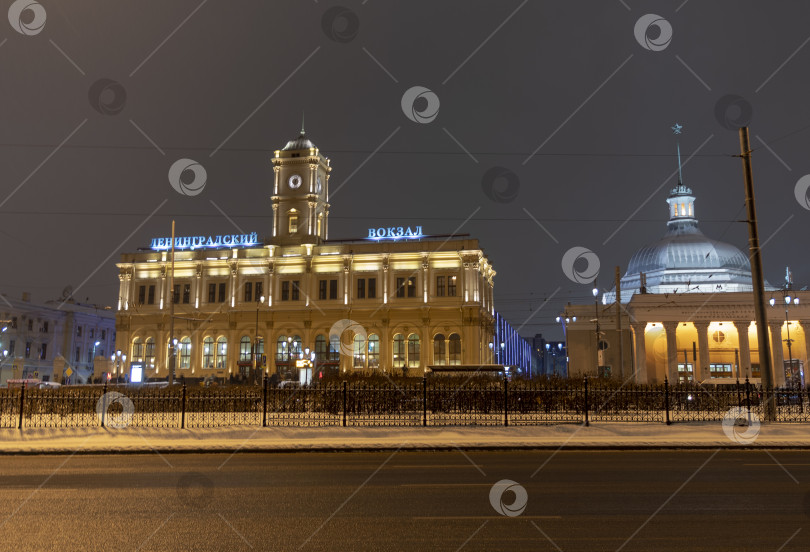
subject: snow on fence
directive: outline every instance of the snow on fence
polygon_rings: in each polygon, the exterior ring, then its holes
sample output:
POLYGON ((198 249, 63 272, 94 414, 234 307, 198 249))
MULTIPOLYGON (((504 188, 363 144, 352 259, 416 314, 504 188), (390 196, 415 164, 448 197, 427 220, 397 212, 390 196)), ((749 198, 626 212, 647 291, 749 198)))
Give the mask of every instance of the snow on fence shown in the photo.
MULTIPOLYGON (((371 385, 360 383, 294 387, 272 387, 267 380, 260 386, 234 386, 205 388, 133 386, 66 386, 56 389, 0 389, 0 428, 100 427, 126 426, 187 428, 233 426, 479 426, 611 422, 644 422, 673 423, 722 420, 732 409, 744 408, 763 419, 763 392, 748 381, 729 386, 671 385, 612 385, 604 380, 512 381, 507 380, 461 385, 424 379, 418 384, 371 385)), ((810 394, 806 388, 774 389, 777 422, 810 422, 810 394)))

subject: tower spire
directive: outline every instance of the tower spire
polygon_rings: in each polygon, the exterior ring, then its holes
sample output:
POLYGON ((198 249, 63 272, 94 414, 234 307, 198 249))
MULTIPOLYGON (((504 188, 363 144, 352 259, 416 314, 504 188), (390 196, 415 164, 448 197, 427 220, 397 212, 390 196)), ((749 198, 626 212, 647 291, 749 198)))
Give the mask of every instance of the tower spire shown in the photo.
POLYGON ((305 112, 302 111, 302 121, 301 132, 301 136, 304 136, 305 134, 305 123, 304 125, 305 119, 305 112))
MULTIPOLYGON (((682 169, 680 149, 679 144, 679 140, 676 139, 676 143, 678 158, 679 183, 680 185, 683 181, 682 176, 682 169)), ((682 131, 683 126, 677 123, 672 127, 671 127, 675 135, 680 135, 682 131)))

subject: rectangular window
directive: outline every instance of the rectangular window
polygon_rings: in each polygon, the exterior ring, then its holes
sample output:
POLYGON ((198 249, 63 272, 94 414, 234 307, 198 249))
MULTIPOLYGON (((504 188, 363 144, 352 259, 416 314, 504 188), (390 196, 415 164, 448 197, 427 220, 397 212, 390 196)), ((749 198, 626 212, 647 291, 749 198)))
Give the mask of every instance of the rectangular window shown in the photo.
POLYGON ((9 356, 13 356, 14 353, 16 340, 10 340, 9 343, 8 352, 9 350, 9 356))
POLYGON ((368 281, 368 298, 372 299, 376 298, 376 278, 369 278, 368 281))
POLYGON ((357 293, 356 298, 360 299, 364 299, 365 297, 366 286, 365 285, 366 282, 364 278, 358 278, 357 281, 357 293))
MULTIPOLYGON (((29 341, 26 342, 25 354, 25 358, 30 358, 31 342, 29 341)), ((77 347, 77 351, 78 353, 78 349, 77 347)))
POLYGON ((47 333, 49 332, 49 323, 50 322, 46 321, 43 324, 42 332, 47 333))
POLYGON ((104 340, 106 339, 106 331, 107 330, 103 329, 101 331, 101 339, 104 340))
POLYGON ((251 302, 252 300, 252 282, 246 282, 244 285, 244 302, 251 302))
POLYGON ((33 331, 33 319, 29 319, 28 322, 28 329, 29 331, 33 331))
POLYGON ((92 359, 93 351, 90 349, 88 349, 87 354, 87 362, 88 364, 92 363, 92 359))
POLYGON ((405 289, 404 285, 405 279, 397 276, 396 281, 396 297, 404 297, 405 295, 405 289))
POLYGON ((218 302, 223 303, 226 301, 226 283, 219 283, 218 290, 218 302))
POLYGON ((445 296, 445 276, 436 276, 436 296, 441 297, 445 296))
MULTIPOLYGON (((80 358, 81 354, 80 347, 76 347, 74 361, 78 363, 79 361, 80 363, 80 358)), ((25 355, 28 356, 28 354, 25 355)))
POLYGON ((293 234, 297 233, 298 225, 298 216, 294 214, 290 214, 292 215, 289 215, 289 224, 288 231, 289 229, 289 234, 293 234))
POLYGON ((300 300, 299 299, 299 286, 300 282, 298 281, 293 281, 292 284, 292 289, 291 300, 296 301, 300 300))
POLYGON ((176 304, 180 302, 180 284, 175 284, 173 287, 172 302, 176 304))
POLYGON ((155 303, 155 285, 150 285, 148 289, 148 293, 147 304, 152 305, 155 303))
POLYGON ((719 364, 711 363, 710 366, 710 376, 713 378, 729 378, 733 377, 732 372, 732 364, 719 364))
POLYGON ((454 274, 454 276, 449 276, 447 280, 447 295, 452 297, 456 296, 456 284, 457 278, 454 274))
POLYGON ((281 300, 284 301, 288 301, 289 299, 289 286, 290 282, 288 281, 282 281, 281 286, 281 300))
POLYGON ((257 302, 262 300, 263 292, 263 282, 261 281, 257 281, 254 286, 255 290, 255 297, 257 302))
POLYGON ((326 300, 327 296, 327 281, 325 280, 319 280, 319 300, 326 300))
POLYGON ((15 329, 17 328, 17 317, 12 317, 12 320, 11 327, 15 329))
POLYGON ((407 285, 408 287, 407 291, 407 295, 409 298, 417 296, 416 295, 416 277, 410 277, 409 276, 407 285))
POLYGON ((183 284, 183 291, 182 302, 185 304, 189 304, 190 300, 190 291, 191 285, 189 284, 183 284))
POLYGON ((77 326, 77 337, 81 337, 82 335, 82 328, 81 326, 77 326))
POLYGON ((338 281, 335 279, 331 280, 330 280, 329 284, 330 286, 329 299, 333 299, 331 300, 337 299, 338 293, 338 281))
POLYGON ((208 287, 208 302, 213 304, 216 300, 216 284, 214 283, 210 283, 208 287))
POLYGON ((145 285, 141 285, 140 287, 139 285, 138 298, 138 304, 141 305, 145 303, 146 297, 146 287, 145 285))

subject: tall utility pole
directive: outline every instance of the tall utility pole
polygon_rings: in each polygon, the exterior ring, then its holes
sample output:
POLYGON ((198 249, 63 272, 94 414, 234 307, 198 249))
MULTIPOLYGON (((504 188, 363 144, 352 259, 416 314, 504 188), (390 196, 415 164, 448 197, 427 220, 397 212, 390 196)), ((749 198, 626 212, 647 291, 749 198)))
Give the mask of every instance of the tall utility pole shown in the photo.
POLYGON ((768 335, 769 329, 767 323, 764 293, 764 279, 762 265, 761 249, 759 243, 751 161, 751 153, 748 127, 740 127, 739 132, 740 144, 745 186, 747 219, 749 232, 749 256, 752 273, 753 285, 754 306, 757 329, 761 381, 763 388, 765 407, 764 414, 767 421, 775 420, 775 408, 773 390, 774 377, 768 335))
POLYGON ((621 317, 622 313, 621 304, 621 292, 620 271, 620 267, 616 265, 615 272, 615 282, 616 316, 616 330, 618 335, 619 353, 619 378, 624 382, 624 363, 623 346, 622 323, 621 317))
POLYGON ((174 340, 174 286, 175 236, 175 222, 173 219, 171 234, 171 267, 169 285, 170 319, 169 345, 170 349, 168 382, 171 386, 174 382, 176 362, 176 346, 174 340))

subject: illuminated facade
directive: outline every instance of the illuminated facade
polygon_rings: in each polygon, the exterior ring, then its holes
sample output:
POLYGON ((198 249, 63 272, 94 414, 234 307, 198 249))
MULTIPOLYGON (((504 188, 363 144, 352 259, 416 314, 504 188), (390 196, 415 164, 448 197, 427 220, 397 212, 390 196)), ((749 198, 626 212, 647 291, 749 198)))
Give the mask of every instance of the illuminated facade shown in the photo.
POLYGON ((254 359, 266 373, 303 382, 327 369, 422 374, 427 366, 491 363, 494 331, 493 280, 495 273, 475 238, 422 236, 421 228, 395 227, 369 230, 369 239, 328 241, 330 162, 303 133, 274 154, 271 190, 273 216, 270 236, 261 241, 260 234, 176 237, 174 288, 170 290, 171 239, 157 238, 149 251, 123 254, 119 263, 120 295, 117 318, 118 348, 128 352, 127 367, 143 366, 148 377, 166 378, 170 362, 170 295, 174 295, 174 337, 177 341, 176 374, 194 378, 251 375, 254 359), (308 355, 314 367, 301 366, 308 355))

